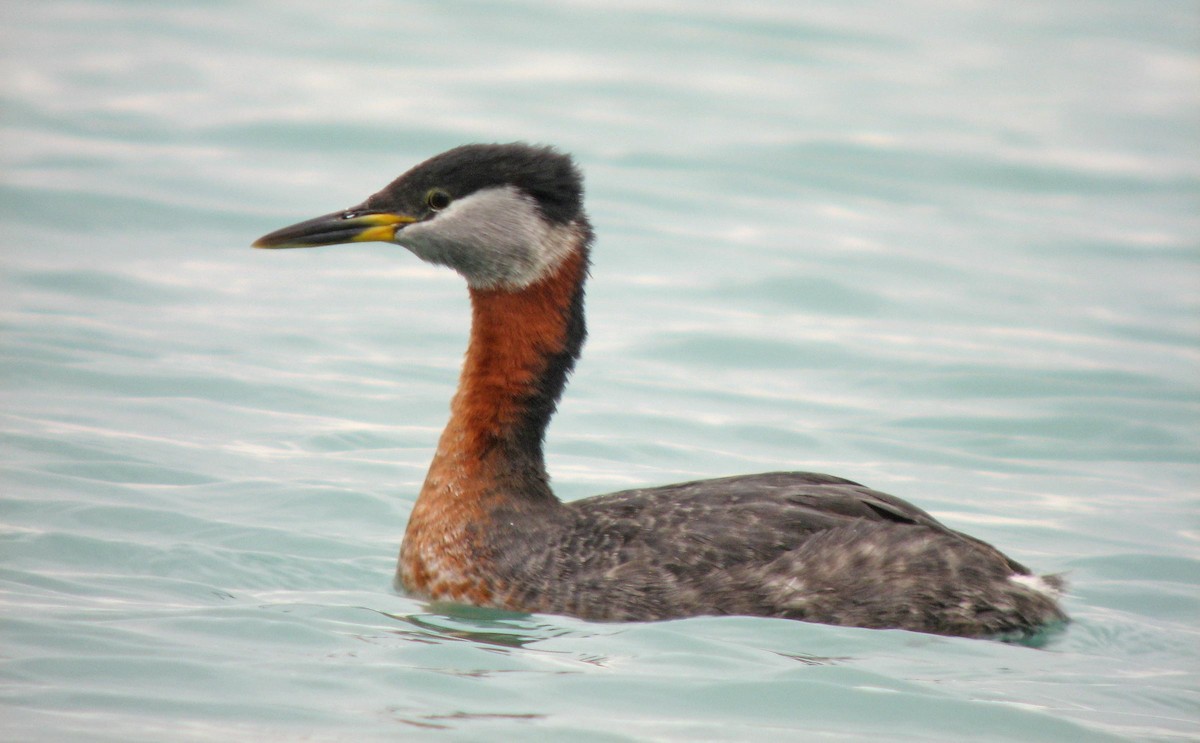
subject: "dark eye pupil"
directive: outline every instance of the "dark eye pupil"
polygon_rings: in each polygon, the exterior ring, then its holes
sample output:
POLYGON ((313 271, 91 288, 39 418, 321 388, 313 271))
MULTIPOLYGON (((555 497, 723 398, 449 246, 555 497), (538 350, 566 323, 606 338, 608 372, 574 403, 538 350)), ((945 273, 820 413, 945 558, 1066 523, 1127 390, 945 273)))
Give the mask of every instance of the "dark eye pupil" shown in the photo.
POLYGON ((451 200, 450 196, 446 193, 442 191, 431 191, 427 197, 427 202, 430 208, 437 210, 443 209, 449 205, 451 200))

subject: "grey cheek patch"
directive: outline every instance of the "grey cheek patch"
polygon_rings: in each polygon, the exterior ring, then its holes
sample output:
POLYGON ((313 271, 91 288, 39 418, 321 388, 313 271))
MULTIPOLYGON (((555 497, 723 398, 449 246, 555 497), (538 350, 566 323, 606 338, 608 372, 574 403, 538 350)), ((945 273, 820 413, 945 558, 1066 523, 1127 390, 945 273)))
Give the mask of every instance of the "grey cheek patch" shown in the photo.
POLYGON ((464 276, 472 287, 520 289, 548 274, 577 244, 582 235, 577 225, 555 226, 546 222, 533 200, 513 187, 499 187, 480 191, 458 200, 431 220, 412 225, 399 232, 396 240, 423 260, 451 267, 464 276))

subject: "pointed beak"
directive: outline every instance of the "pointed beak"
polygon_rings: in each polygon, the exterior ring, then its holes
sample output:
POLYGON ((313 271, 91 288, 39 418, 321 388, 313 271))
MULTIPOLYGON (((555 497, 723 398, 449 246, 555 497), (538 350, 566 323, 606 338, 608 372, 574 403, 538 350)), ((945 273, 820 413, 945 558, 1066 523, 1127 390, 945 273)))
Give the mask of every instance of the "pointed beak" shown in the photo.
POLYGON ((415 217, 401 214, 385 213, 363 213, 352 210, 333 213, 298 223, 272 232, 254 241, 252 247, 275 249, 313 247, 345 243, 378 241, 392 242, 397 231, 406 225, 418 221, 415 217))

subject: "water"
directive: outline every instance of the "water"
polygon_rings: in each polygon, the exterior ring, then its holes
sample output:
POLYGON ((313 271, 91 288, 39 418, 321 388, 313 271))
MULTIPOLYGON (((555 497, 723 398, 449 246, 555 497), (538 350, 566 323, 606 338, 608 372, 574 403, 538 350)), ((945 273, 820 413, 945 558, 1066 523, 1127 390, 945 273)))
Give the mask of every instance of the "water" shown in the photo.
POLYGON ((1200 736, 1200 498, 1200 265, 1200 11, 1190 2, 937 3, 479 3, 263 2, 46 2, 2 4, 0 108, 3 401, 1 727, 5 740, 484 740, 1183 740, 1200 736), (396 547, 446 411, 466 335, 467 305, 460 281, 383 245, 286 252, 250 251, 250 240, 281 225, 355 203, 416 161, 465 141, 548 141, 576 154, 588 177, 589 205, 599 236, 589 300, 591 339, 550 434, 548 461, 563 498, 697 477, 797 467, 832 472, 905 497, 1043 571, 1069 573, 1071 626, 1037 647, 746 618, 615 625, 427 605, 389 591, 396 547))

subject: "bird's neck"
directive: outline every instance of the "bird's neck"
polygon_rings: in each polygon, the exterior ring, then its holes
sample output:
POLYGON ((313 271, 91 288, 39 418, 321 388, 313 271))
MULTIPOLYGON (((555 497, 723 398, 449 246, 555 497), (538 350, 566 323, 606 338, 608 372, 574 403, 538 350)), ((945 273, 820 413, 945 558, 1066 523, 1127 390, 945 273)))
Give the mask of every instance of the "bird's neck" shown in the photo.
POLYGON ((487 473, 495 486, 523 485, 530 495, 539 496, 546 479, 543 451, 544 434, 581 348, 586 333, 583 310, 583 289, 587 271, 587 247, 582 242, 541 279, 518 291, 471 288, 472 318, 469 344, 457 392, 451 406, 451 418, 439 446, 438 459, 453 450, 478 463, 499 465, 499 471, 487 473), (513 476, 523 479, 513 483, 498 481, 513 476))
POLYGON ((409 591, 419 595, 488 604, 489 592, 467 566, 488 563, 487 528, 499 509, 522 511, 558 508, 546 474, 542 445, 544 433, 584 340, 583 292, 588 266, 588 237, 585 224, 577 245, 540 279, 518 291, 471 289, 473 317, 469 344, 458 389, 451 406, 451 415, 408 523, 400 558, 399 579, 409 591))

